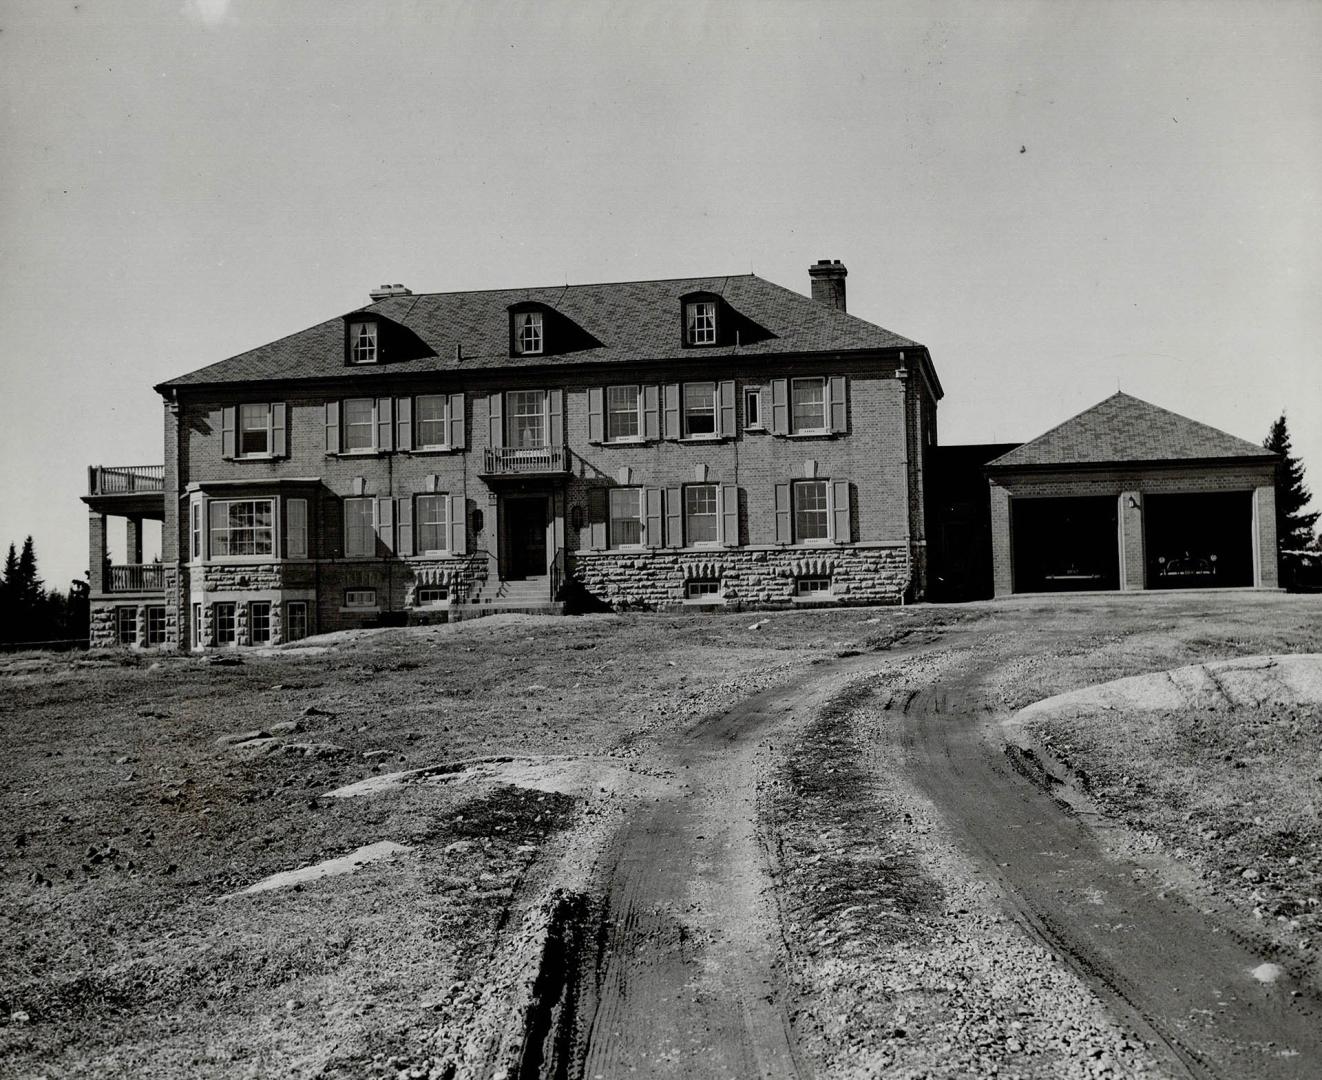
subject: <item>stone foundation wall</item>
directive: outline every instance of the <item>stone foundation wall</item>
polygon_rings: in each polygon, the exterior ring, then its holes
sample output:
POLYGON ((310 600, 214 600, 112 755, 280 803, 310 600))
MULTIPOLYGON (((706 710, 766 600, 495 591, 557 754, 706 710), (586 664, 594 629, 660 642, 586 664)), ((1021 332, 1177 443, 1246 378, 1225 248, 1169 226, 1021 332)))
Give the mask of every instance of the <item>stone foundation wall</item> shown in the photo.
POLYGON ((204 589, 206 593, 221 592, 246 592, 282 589, 285 584, 284 568, 278 563, 244 564, 230 564, 215 563, 206 565, 204 573, 204 589))
POLYGON ((831 595, 813 598, 825 602, 859 605, 900 603, 911 570, 904 547, 851 546, 818 550, 795 548, 723 549, 718 551, 576 552, 569 572, 589 594, 611 606, 661 610, 683 606, 687 581, 698 579, 720 581, 720 597, 725 604, 756 608, 791 606, 796 600, 796 579, 803 577, 830 577, 831 595))

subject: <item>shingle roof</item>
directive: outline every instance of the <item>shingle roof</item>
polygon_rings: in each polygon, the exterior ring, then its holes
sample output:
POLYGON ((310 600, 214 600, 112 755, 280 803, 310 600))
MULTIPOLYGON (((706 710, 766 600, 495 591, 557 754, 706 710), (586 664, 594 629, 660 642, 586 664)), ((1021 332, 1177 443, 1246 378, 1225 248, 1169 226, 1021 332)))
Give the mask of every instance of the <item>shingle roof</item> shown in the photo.
MULTIPOLYGON (((703 348, 700 356, 756 356, 918 347, 918 343, 751 274, 735 276, 393 296, 357 310, 378 313, 413 332, 433 355, 383 365, 382 373, 422 373, 550 364, 608 363, 692 359, 699 353, 680 346, 680 296, 705 290, 720 295, 731 308, 772 335, 754 343, 703 348), (568 353, 522 360, 509 357, 508 306, 525 301, 539 302, 562 314, 601 343, 568 353), (462 348, 462 360, 456 360, 456 345, 462 348)), ((349 377, 363 373, 344 364, 344 318, 339 317, 160 384, 158 389, 255 381, 349 377)))
POLYGON ((1000 468, 1141 462, 1273 457, 1263 447, 1126 394, 1119 392, 989 463, 986 468, 1000 468))

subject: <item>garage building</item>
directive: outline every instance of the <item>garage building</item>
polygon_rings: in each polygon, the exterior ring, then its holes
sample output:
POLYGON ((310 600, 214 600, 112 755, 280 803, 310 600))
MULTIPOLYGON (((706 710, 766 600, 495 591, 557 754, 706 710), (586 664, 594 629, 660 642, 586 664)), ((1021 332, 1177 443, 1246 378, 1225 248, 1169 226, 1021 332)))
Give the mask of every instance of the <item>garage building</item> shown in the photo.
POLYGON ((1033 592, 1199 588, 1277 588, 1274 486, 1276 456, 1255 444, 1120 392, 1042 435, 990 461, 985 467, 989 487, 994 595, 1033 592))

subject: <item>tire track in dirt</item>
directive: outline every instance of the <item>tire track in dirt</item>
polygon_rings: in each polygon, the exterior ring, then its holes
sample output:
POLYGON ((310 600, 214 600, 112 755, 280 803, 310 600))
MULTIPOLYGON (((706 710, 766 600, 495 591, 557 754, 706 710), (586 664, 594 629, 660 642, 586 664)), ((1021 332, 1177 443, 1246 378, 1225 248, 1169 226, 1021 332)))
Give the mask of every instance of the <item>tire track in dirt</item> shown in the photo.
POLYGON ((982 688, 982 675, 1005 656, 967 657, 937 684, 924 687, 905 706, 901 738, 912 780, 936 806, 961 844, 1005 890, 1020 924, 1064 957, 1117 1013, 1148 1032, 1151 1048, 1174 1074, 1230 1080, 1314 1076, 1322 1057, 1322 1010, 1309 995, 1292 996, 1289 984, 1261 985, 1249 973, 1263 958, 1135 865, 1110 857, 1089 825, 1016 770, 987 729, 995 703, 982 688))
POLYGON ((810 670, 698 725, 663 748, 686 787, 632 817, 617 835, 605 859, 597 890, 604 899, 598 955, 584 967, 579 992, 582 1077, 678 1077, 807 1078, 812 1073, 794 1043, 783 992, 783 940, 757 826, 756 779, 766 744, 811 715, 851 677, 879 661, 874 654, 810 670))

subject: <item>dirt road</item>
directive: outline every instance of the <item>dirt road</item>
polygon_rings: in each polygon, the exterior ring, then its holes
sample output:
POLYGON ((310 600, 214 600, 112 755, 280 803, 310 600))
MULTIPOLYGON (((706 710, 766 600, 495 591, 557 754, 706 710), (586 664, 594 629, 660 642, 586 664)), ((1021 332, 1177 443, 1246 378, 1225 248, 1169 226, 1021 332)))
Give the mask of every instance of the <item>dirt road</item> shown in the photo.
MULTIPOLYGON (((905 782, 929 801, 978 876, 997 883, 1016 922, 1097 994, 1123 1029, 1137 1033, 1163 1071, 1175 1076, 1242 1078, 1314 1076, 1322 1057, 1322 1011, 1313 997, 1284 981, 1264 985, 1250 974, 1264 958, 1144 870, 1111 855, 1084 819, 1069 811, 1010 763, 995 723, 1006 709, 987 684, 988 675, 1044 648, 1027 614, 1016 632, 965 639, 957 629, 940 642, 827 662, 671 739, 657 750, 678 778, 679 789, 628 816, 599 865, 600 931, 579 972, 575 1061, 561 1074, 589 1077, 804 1077, 813 1073, 810 1055, 799 1047, 785 968, 788 953, 754 798, 757 779, 770 754, 793 744, 817 711, 847 687, 870 686, 899 720, 877 729, 876 738, 890 741, 905 782), (912 665, 914 657, 938 655, 941 663, 912 665)), ((1029 1059, 1001 1075, 1050 1075, 1029 1059)))

